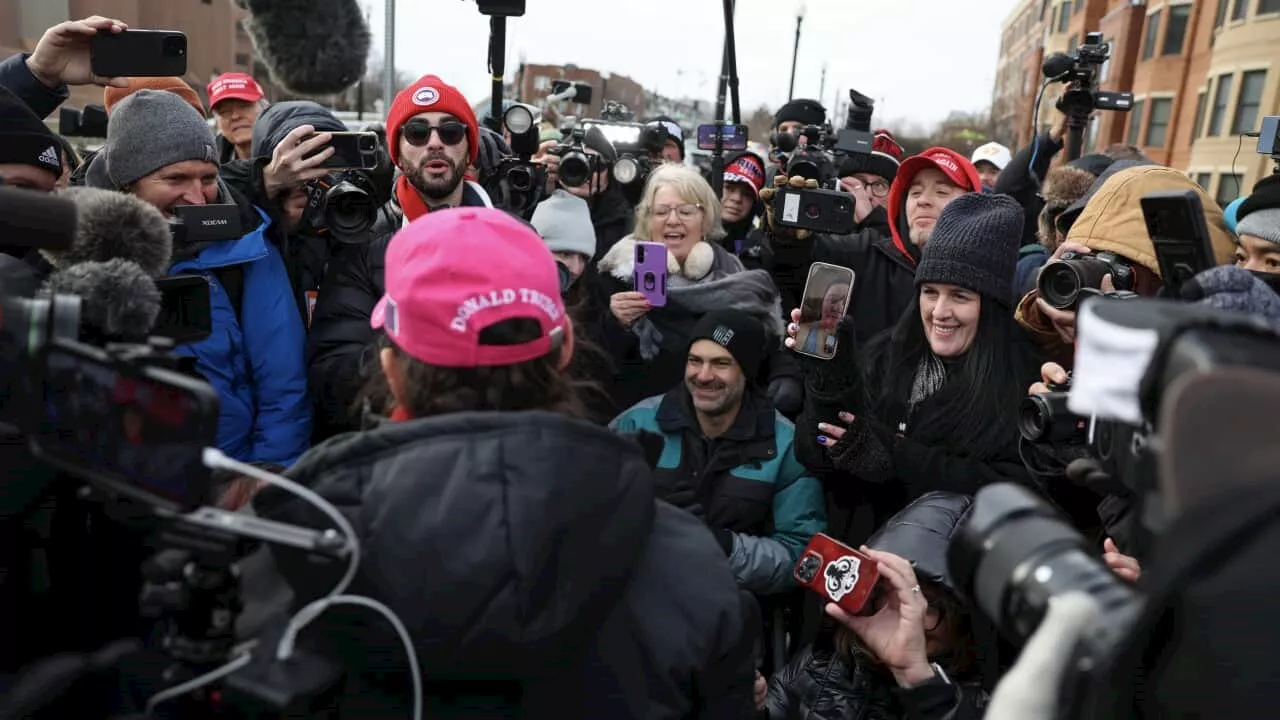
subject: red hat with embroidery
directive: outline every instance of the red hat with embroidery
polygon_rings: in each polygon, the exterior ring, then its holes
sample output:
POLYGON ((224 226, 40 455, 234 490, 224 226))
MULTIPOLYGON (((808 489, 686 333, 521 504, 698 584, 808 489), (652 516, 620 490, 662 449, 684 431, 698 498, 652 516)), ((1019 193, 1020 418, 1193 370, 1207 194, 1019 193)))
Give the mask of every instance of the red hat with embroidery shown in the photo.
POLYGON ((263 89, 252 76, 242 73, 229 72, 218 76, 208 84, 206 90, 209 97, 209 106, 211 110, 220 102, 227 99, 237 99, 252 103, 262 100, 265 96, 263 89))
POLYGON ((739 183, 748 185, 753 189, 753 193, 757 198, 765 183, 765 169, 764 162, 757 154, 746 151, 733 160, 725 169, 723 179, 724 183, 739 183))
POLYGON ((534 229, 501 209, 465 207, 423 215, 398 232, 389 244, 386 255, 385 293, 371 315, 371 327, 384 329, 392 342, 415 359, 434 366, 460 368, 506 366, 526 362, 558 350, 564 341, 568 320, 560 293, 560 277, 553 255, 534 229), (529 319, 539 323, 539 336, 520 345, 486 343, 482 332, 495 324, 512 319, 529 319))
POLYGON ((470 165, 475 165, 480 150, 478 121, 467 99, 455 88, 445 83, 438 76, 426 75, 398 93, 389 110, 386 123, 387 141, 390 158, 394 164, 399 165, 399 136, 404 124, 412 117, 425 112, 438 112, 450 114, 466 125, 470 165))

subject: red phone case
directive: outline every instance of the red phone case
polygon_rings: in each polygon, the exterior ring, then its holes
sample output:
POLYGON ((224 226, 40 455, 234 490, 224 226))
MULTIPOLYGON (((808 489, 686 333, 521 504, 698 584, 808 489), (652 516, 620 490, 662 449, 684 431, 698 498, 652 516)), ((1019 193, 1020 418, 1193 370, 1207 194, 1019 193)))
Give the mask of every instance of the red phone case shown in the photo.
POLYGON ((847 546, 824 534, 817 534, 812 538, 796 565, 793 574, 796 580, 803 586, 817 593, 854 616, 874 612, 874 603, 867 603, 876 589, 879 577, 879 571, 876 562, 863 553, 847 546))

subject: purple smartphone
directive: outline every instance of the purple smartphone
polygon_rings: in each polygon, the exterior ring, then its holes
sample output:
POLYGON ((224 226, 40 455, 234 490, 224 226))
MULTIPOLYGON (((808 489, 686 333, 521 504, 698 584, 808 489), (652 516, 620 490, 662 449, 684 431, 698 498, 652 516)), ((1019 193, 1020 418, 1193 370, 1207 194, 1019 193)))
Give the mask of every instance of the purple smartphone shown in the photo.
POLYGON ((644 295, 654 307, 665 306, 667 299, 667 248, 663 243, 637 242, 634 249, 634 286, 636 291, 644 295))

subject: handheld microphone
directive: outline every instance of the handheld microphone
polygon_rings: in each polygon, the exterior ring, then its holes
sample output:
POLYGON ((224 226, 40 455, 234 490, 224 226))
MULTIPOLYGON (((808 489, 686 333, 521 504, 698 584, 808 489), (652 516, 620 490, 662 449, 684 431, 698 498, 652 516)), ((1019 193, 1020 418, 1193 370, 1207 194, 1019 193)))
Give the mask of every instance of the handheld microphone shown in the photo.
POLYGON ((371 36, 357 0, 237 0, 250 14, 246 26, 257 52, 270 71, 272 79, 292 93, 313 96, 338 94, 363 78, 371 42, 371 36), (335 37, 335 28, 340 29, 341 37, 335 37))
POLYGON ((131 195, 108 190, 84 187, 73 187, 55 193, 60 200, 72 202, 75 230, 73 242, 64 250, 43 250, 43 255, 58 269, 86 262, 106 262, 116 257, 134 262, 150 277, 161 277, 168 271, 172 250, 172 239, 168 223, 161 212, 148 203, 131 195))
POLYGON ((100 262, 82 262, 68 266, 53 273, 45 283, 44 289, 47 293, 76 295, 81 298, 81 326, 85 339, 122 342, 144 342, 161 312, 162 297, 154 282, 144 269, 135 262, 119 258, 100 262))

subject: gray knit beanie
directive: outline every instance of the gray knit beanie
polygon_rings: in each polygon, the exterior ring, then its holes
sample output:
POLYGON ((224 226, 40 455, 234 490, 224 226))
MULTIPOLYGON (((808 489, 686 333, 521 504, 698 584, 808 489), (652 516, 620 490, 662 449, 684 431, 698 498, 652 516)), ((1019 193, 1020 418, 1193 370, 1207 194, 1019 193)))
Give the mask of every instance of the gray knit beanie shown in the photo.
POLYGON ((180 96, 166 91, 140 90, 123 100, 114 107, 110 116, 104 150, 108 177, 117 188, 124 187, 164 167, 185 161, 200 160, 218 164, 218 156, 214 136, 205 119, 180 96))
POLYGON ((1238 222, 1236 229, 1237 235, 1251 235, 1272 243, 1280 244, 1280 208, 1270 208, 1251 212, 1238 222))
POLYGON ((530 221, 552 252, 569 252, 581 254, 590 260, 596 253, 596 237, 587 202, 583 199, 573 195, 562 189, 558 189, 547 199, 538 204, 530 221))
POLYGON ((1024 215, 1021 205, 1007 195, 984 193, 967 193, 952 200, 943 210, 924 249, 915 277, 916 287, 924 283, 939 283, 963 286, 1010 307, 1013 302, 1013 281, 1022 234, 1024 215))

